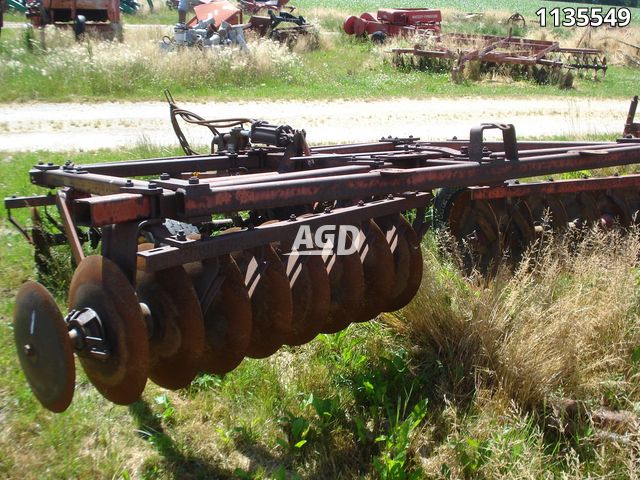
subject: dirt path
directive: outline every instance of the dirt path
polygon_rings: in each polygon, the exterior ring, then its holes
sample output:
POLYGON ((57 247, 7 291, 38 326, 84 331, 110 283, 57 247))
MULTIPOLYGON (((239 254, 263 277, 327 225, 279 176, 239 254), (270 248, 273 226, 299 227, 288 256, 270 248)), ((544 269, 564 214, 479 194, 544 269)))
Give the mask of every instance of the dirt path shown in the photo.
MULTIPOLYGON (((181 104, 185 108, 208 118, 249 117, 305 129, 310 143, 370 141, 387 135, 400 136, 414 135, 425 139, 466 138, 471 127, 482 122, 506 122, 515 124, 520 137, 563 135, 579 138, 589 134, 621 132, 626 116, 629 102, 622 100, 554 99, 437 99, 419 100, 402 99, 385 101, 286 102, 278 103, 257 102, 181 104)), ((159 102, 139 103, 55 104, 45 103, 0 105, 0 151, 41 150, 57 151, 122 147, 145 143, 156 145, 178 145, 170 124, 167 104, 159 102)), ((191 144, 209 144, 211 137, 207 130, 200 127, 188 131, 191 144)))

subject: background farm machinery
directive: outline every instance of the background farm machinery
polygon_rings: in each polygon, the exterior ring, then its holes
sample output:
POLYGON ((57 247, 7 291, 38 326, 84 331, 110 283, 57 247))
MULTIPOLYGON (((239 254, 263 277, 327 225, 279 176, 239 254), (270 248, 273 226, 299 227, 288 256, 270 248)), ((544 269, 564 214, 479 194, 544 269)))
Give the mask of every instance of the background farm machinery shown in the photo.
MULTIPOLYGON (((482 35, 455 33, 442 33, 442 13, 438 10, 423 8, 410 9, 380 9, 376 12, 366 12, 358 16, 350 16, 344 21, 343 28, 348 35, 369 36, 375 43, 383 43, 388 36, 402 37, 415 43, 411 48, 392 48, 393 64, 401 68, 414 68, 426 70, 450 71, 454 82, 462 80, 465 66, 471 62, 479 63, 482 71, 490 71, 502 66, 509 66, 508 73, 516 77, 529 76, 541 83, 549 83, 551 79, 570 83, 571 75, 566 72, 591 70, 595 74, 601 71, 604 76, 607 69, 606 59, 600 50, 587 48, 563 48, 558 42, 530 39, 514 36, 510 28, 508 36, 482 35)), ((513 26, 526 26, 524 16, 516 12, 509 17, 506 23, 513 26)))
POLYGON ((301 16, 296 16, 286 11, 275 12, 271 9, 266 9, 267 16, 252 15, 247 23, 243 24, 243 9, 225 0, 214 0, 194 7, 195 16, 185 24, 177 23, 174 29, 174 39, 164 36, 162 45, 171 47, 176 46, 195 46, 200 48, 218 45, 238 45, 244 50, 248 49, 244 34, 244 30, 251 30, 261 37, 266 37, 280 42, 294 44, 300 35, 308 35, 314 28, 301 16))
POLYGON ((84 165, 36 164, 29 172, 31 183, 52 191, 45 195, 4 199, 9 218, 34 246, 38 268, 45 268, 50 250, 60 243, 69 245, 76 268, 68 290, 68 311, 63 315, 45 286, 29 280, 18 292, 13 321, 19 360, 35 395, 46 408, 60 413, 72 400, 75 382, 74 352, 90 380, 106 398, 121 405, 137 401, 149 379, 170 390, 187 387, 199 371, 222 374, 235 368, 245 357, 265 358, 284 345, 298 345, 311 341, 318 333, 332 333, 408 304, 419 287, 422 276, 420 239, 432 225, 428 213, 433 210, 434 224, 447 227, 461 248, 463 268, 489 272, 506 256, 517 259, 529 245, 550 229, 557 233, 598 225, 602 228, 637 224, 640 207, 640 174, 520 183, 513 180, 640 163, 639 125, 633 122, 638 99, 633 100, 622 137, 615 142, 518 142, 513 124, 483 124, 470 131, 469 139, 428 142, 415 138, 385 138, 373 143, 309 147, 304 130, 241 118, 205 122, 214 135, 213 154, 84 165), (11 214, 17 208, 31 208, 32 226, 23 229, 11 214), (498 130, 501 141, 484 141, 486 130, 498 130))
POLYGON ((358 36, 371 35, 373 40, 382 43, 387 36, 412 36, 422 33, 438 33, 441 29, 442 13, 438 10, 423 8, 391 9, 386 8, 373 12, 366 12, 358 16, 349 16, 342 25, 346 34, 358 36))
POLYGON ((422 45, 417 45, 412 48, 392 48, 395 66, 432 70, 450 69, 453 81, 460 81, 465 67, 469 62, 479 62, 484 70, 508 65, 514 75, 529 75, 540 83, 547 83, 553 75, 560 76, 568 71, 592 71, 595 76, 599 71, 605 76, 607 68, 606 58, 598 49, 582 48, 564 48, 554 41, 535 40, 512 36, 497 36, 462 34, 451 33, 438 35, 426 40, 422 45))
POLYGON ((77 36, 87 32, 93 33, 107 39, 122 39, 122 27, 120 23, 120 0, 27 0, 25 4, 26 8, 26 16, 34 28, 40 29, 49 24, 59 27, 72 28, 77 36))

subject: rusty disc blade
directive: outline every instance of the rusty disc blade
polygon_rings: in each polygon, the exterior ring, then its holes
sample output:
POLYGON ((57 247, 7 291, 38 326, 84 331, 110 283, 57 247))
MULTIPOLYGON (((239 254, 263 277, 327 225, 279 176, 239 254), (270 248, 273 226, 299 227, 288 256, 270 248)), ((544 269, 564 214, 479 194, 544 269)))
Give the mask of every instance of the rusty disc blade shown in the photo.
POLYGON ((301 345, 309 342, 320 332, 327 319, 330 306, 330 287, 329 278, 322 260, 321 256, 302 256, 295 253, 281 257, 286 264, 286 268, 292 292, 293 308, 292 324, 284 344, 293 345, 301 345))
POLYGON ((385 307, 385 311, 395 311, 407 305, 415 295, 421 283, 423 268, 422 253, 416 232, 400 213, 375 220, 382 230, 393 254, 394 260, 395 279, 389 302, 385 307))
POLYGON ((559 232, 567 228, 568 219, 567 214, 561 201, 556 195, 531 195, 525 199, 532 216, 535 227, 542 227, 543 231, 546 226, 554 231, 559 232))
POLYGON ((353 321, 360 322, 367 321, 374 318, 383 311, 391 299, 395 275, 395 271, 393 254, 382 231, 372 219, 363 223, 360 235, 361 238, 357 240, 364 273, 365 285, 365 292, 362 311, 353 321))
POLYGON ((629 189, 624 192, 625 201, 628 207, 628 212, 630 220, 636 225, 640 223, 640 193, 633 189, 629 189))
POLYGON ((251 339, 252 323, 251 304, 242 274, 235 261, 229 255, 187 265, 187 269, 198 294, 203 311, 205 334, 205 343, 200 368, 207 373, 224 374, 236 368, 244 358, 251 339))
POLYGON ((575 194, 562 195, 561 200, 564 206, 570 226, 574 228, 584 228, 593 224, 597 221, 598 211, 596 202, 592 194, 588 192, 582 192, 575 194))
POLYGON ((34 394, 40 403, 49 410, 57 413, 65 411, 72 401, 75 384, 75 368, 72 345, 66 324, 58 307, 48 290, 37 282, 29 281, 22 285, 17 294, 14 315, 14 338, 21 367, 34 394))
POLYGON ((597 205, 599 218, 599 223, 602 228, 609 230, 615 227, 616 225, 625 228, 631 224, 632 220, 632 215, 628 204, 627 204, 625 196, 614 191, 606 192, 607 191, 594 192, 595 201, 597 205))
POLYGON ((264 358, 274 353, 284 344, 290 331, 293 312, 293 304, 291 290, 284 266, 272 246, 269 245, 237 253, 233 255, 242 273, 251 301, 253 326, 250 344, 245 355, 254 358, 264 358))
POLYGON ((80 356, 81 363, 89 379, 102 395, 116 404, 127 405, 138 400, 145 387, 149 369, 149 348, 148 331, 133 287, 116 264, 103 256, 96 255, 85 258, 78 266, 74 274, 70 285, 68 302, 70 309, 90 308, 98 314, 105 333, 105 339, 111 353, 107 360, 80 356))
POLYGON ((152 325, 152 332, 149 342, 150 365, 149 378, 160 387, 174 390, 187 387, 195 377, 199 369, 200 361, 204 346, 204 323, 197 295, 183 266, 178 266, 152 273, 137 272, 137 291, 139 301, 147 305, 151 315, 152 325))
POLYGON ((347 255, 328 254, 325 259, 325 267, 329 275, 330 295, 330 305, 327 320, 322 328, 322 333, 335 333, 347 327, 355 318, 359 318, 362 312, 365 289, 364 271, 358 253, 347 255))
POLYGON ((508 258, 516 263, 521 260, 525 252, 535 239, 535 227, 533 221, 532 215, 526 203, 520 200, 507 207, 503 212, 500 222, 501 226, 503 251, 508 252, 508 258))
POLYGON ((485 274, 493 272, 496 268, 502 252, 497 218, 489 202, 483 201, 472 201, 470 192, 464 189, 453 198, 448 214, 447 222, 452 235, 456 240, 461 252, 461 266, 465 272, 469 273, 476 269, 485 274))

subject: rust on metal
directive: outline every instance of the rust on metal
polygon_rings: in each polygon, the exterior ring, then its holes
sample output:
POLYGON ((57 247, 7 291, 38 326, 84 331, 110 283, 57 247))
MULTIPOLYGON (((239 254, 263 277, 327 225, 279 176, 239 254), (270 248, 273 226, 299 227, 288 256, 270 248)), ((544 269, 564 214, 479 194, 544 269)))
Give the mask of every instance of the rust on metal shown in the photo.
POLYGON ((38 270, 45 273, 52 248, 66 243, 79 263, 69 287, 69 311, 63 317, 45 288, 29 282, 18 295, 15 314, 16 338, 21 364, 38 400, 49 409, 60 412, 69 405, 73 382, 71 352, 77 355, 89 379, 108 400, 124 405, 138 400, 148 379, 171 389, 187 387, 198 371, 223 374, 235 369, 245 357, 266 358, 284 345, 299 345, 312 340, 319 333, 336 333, 353 322, 368 321, 383 312, 398 310, 410 302, 418 290, 423 274, 420 240, 429 229, 448 229, 463 272, 492 274, 506 257, 515 263, 546 231, 579 233, 583 227, 609 229, 640 224, 640 173, 569 179, 540 179, 553 174, 580 174, 597 169, 640 164, 640 138, 635 137, 637 96, 627 114, 624 137, 606 142, 519 142, 513 124, 485 123, 470 130, 468 138, 426 142, 414 136, 381 138, 378 142, 308 147, 304 130, 240 118, 202 122, 216 130, 215 148, 210 154, 87 165, 36 164, 29 173, 32 184, 57 191, 55 195, 5 198, 9 219, 16 208, 31 208, 31 227, 16 225, 34 246, 38 270), (31 333, 30 317, 49 318, 42 332, 31 333), (83 244, 88 242, 102 254, 83 258, 83 244), (484 140, 488 130, 498 130, 501 140, 484 140), (51 343, 43 346, 43 331, 51 343))

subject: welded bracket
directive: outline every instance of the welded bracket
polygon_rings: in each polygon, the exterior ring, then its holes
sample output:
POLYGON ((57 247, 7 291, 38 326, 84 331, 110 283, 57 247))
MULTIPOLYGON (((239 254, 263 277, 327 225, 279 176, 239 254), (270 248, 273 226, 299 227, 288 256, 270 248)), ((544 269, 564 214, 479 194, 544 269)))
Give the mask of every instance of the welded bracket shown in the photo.
POLYGON ((502 131, 505 156, 505 159, 511 161, 518 161, 518 149, 515 128, 513 124, 484 123, 479 126, 471 128, 468 153, 470 161, 482 162, 484 154, 484 146, 483 131, 491 129, 498 129, 502 131))

